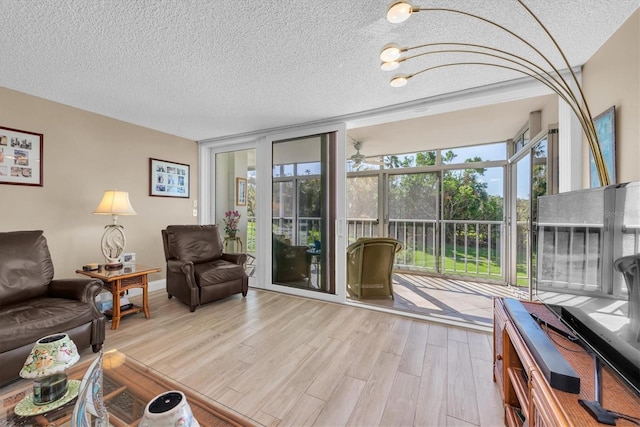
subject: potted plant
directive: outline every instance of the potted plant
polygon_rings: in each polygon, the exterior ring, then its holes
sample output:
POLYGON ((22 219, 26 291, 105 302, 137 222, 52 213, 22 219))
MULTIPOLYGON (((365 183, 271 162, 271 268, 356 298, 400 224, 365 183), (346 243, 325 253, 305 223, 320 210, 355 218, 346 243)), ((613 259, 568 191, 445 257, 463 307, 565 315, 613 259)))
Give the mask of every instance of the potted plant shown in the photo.
POLYGON ((229 211, 225 212, 225 216, 223 219, 225 226, 225 232, 228 238, 233 239, 236 237, 236 233, 240 230, 238 228, 240 217, 241 217, 240 213, 236 210, 237 211, 229 211))

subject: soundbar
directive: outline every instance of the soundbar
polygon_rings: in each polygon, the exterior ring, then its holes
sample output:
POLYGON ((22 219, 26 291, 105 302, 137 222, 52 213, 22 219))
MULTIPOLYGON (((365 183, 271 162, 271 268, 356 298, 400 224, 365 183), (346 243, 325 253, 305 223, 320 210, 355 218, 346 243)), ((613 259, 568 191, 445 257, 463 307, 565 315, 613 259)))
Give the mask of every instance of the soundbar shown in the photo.
POLYGON ((580 377, 553 344, 549 338, 519 300, 511 298, 504 298, 504 304, 507 311, 510 315, 512 321, 527 345, 528 348, 544 376, 553 388, 563 391, 576 394, 580 393, 580 377))

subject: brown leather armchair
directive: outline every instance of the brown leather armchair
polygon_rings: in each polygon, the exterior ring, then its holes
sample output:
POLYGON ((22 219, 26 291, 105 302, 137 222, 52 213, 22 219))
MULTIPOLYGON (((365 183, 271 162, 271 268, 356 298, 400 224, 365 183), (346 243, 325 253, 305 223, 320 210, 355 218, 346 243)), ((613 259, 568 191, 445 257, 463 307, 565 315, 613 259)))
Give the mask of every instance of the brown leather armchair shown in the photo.
POLYGON ((105 318, 96 308, 95 297, 102 291, 102 281, 94 279, 53 279, 54 271, 47 243, 42 231, 17 231, 13 232, 0 232, 0 367, 0 387, 19 378, 19 372, 36 341, 45 336, 58 333, 67 333, 79 350, 91 346, 94 352, 101 350, 105 337, 105 318))
POLYGON ((311 268, 311 255, 308 253, 309 247, 305 246, 295 246, 290 244, 290 240, 283 235, 277 235, 272 233, 273 250, 272 261, 272 277, 273 283, 302 285, 305 286, 310 286, 311 268))
POLYGON ((217 225, 169 225, 162 233, 166 263, 166 287, 169 299, 174 296, 189 307, 192 313, 200 305, 225 298, 236 293, 241 293, 246 296, 248 289, 248 277, 244 268, 247 258, 247 254, 237 254, 223 253, 223 245, 217 225))
POLYGON ((400 241, 390 238, 361 238, 347 247, 347 290, 350 295, 358 298, 367 297, 377 297, 390 296, 394 300, 393 285, 393 267, 396 253, 403 249, 400 241))

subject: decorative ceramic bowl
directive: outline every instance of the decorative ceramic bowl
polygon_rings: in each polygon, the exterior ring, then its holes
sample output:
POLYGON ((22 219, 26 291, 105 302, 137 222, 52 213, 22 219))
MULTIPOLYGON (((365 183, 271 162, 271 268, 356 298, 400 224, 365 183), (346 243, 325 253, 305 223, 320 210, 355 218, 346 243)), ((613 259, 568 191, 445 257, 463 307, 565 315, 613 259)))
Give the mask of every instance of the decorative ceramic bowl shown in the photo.
POLYGON ((145 409, 144 415, 138 427, 199 427, 199 423, 195 419, 185 396, 182 392, 175 390, 162 393, 149 402, 145 409))

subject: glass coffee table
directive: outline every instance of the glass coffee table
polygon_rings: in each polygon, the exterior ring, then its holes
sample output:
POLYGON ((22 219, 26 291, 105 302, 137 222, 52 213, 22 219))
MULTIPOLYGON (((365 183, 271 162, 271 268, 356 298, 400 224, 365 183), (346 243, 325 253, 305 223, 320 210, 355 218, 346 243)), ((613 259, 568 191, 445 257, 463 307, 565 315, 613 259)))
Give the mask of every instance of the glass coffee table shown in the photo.
MULTIPOLYGON (((109 414, 109 424, 116 427, 125 426, 138 426, 148 402, 158 395, 170 390, 178 390, 184 393, 195 418, 201 426, 255 426, 249 419, 220 404, 214 402, 206 397, 182 384, 170 379, 147 366, 120 352, 114 350, 105 353, 103 363, 103 398, 109 414)), ((19 416, 15 414, 15 407, 32 392, 32 383, 24 380, 24 386, 16 387, 4 394, 0 389, 0 426, 11 426, 70 426, 76 398, 71 399, 59 408, 48 408, 48 412, 27 416, 19 416)), ((81 380, 94 358, 78 364, 69 369, 68 374, 69 380, 81 380)))

